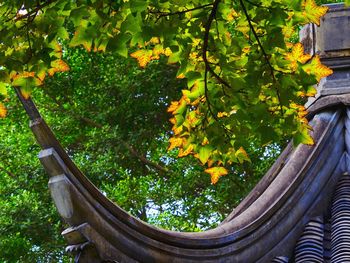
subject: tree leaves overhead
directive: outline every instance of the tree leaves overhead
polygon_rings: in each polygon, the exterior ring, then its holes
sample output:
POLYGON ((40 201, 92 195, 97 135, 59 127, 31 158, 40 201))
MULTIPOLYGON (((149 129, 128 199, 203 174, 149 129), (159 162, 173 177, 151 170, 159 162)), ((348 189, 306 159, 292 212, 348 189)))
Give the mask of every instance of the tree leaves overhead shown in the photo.
POLYGON ((223 167, 213 167, 205 170, 205 172, 209 173, 211 176, 211 182, 212 184, 216 184, 218 181, 220 177, 228 174, 228 171, 223 167))
POLYGON ((314 0, 304 0, 302 6, 304 10, 304 12, 302 13, 304 21, 307 23, 309 22, 314 23, 319 26, 320 24, 320 17, 321 17, 326 14, 326 13, 328 10, 328 8, 324 6, 318 6, 315 2, 314 0))
POLYGON ((129 54, 136 59, 141 67, 146 67, 151 62, 167 56, 169 64, 176 64, 178 78, 185 78, 187 82, 178 101, 171 104, 168 111, 172 113, 173 135, 169 149, 179 147, 179 157, 194 155, 203 164, 216 167, 226 167, 249 159, 244 152, 249 146, 249 142, 256 139, 264 143, 270 142, 273 136, 293 135, 298 143, 312 144, 312 139, 308 134, 309 126, 300 107, 305 97, 314 95, 313 85, 333 72, 321 64, 318 57, 312 58, 305 54, 300 43, 292 44, 299 27, 310 22, 318 24, 321 17, 327 11, 327 7, 318 6, 314 0, 274 0, 270 1, 244 0, 235 1, 223 0, 162 1, 144 0, 112 1, 55 1, 5 1, 0 6, 0 33, 1 37, 0 52, 0 83, 19 87, 27 98, 33 88, 42 84, 46 76, 69 70, 69 66, 62 59, 61 43, 67 43, 71 47, 83 46, 87 51, 114 51, 125 56, 129 54))

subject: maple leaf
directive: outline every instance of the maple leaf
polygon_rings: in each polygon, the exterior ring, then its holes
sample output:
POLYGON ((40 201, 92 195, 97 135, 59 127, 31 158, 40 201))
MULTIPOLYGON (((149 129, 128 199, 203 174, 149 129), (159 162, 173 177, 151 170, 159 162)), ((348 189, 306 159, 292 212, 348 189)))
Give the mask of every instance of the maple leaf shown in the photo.
POLYGON ((43 82, 46 76, 46 74, 45 70, 43 70, 37 73, 37 75, 38 79, 42 82, 43 82))
POLYGON ((304 144, 309 145, 311 146, 315 144, 315 143, 312 137, 309 133, 309 131, 311 128, 311 127, 307 125, 303 127, 302 128, 302 129, 296 133, 293 137, 293 142, 295 146, 296 146, 301 143, 304 144))
POLYGON ((231 22, 237 18, 238 16, 239 18, 239 14, 233 9, 231 9, 227 16, 227 21, 231 22))
POLYGON ((240 163, 243 163, 243 161, 250 161, 250 159, 247 153, 244 149, 245 148, 241 147, 236 151, 235 155, 240 163))
POLYGON ((292 37, 295 32, 295 27, 290 23, 282 27, 282 32, 286 40, 287 39, 288 39, 292 37))
POLYGON ((180 74, 175 78, 181 79, 184 79, 185 77, 186 76, 182 73, 180 74))
POLYGON ((183 143, 183 139, 181 138, 179 138, 173 137, 169 139, 170 146, 169 144, 168 151, 169 151, 177 147, 181 147, 183 143))
POLYGON ((172 52, 170 48, 168 46, 164 51, 164 55, 168 57, 172 54, 172 52))
POLYGON ((12 80, 12 85, 16 87, 20 87, 21 91, 21 93, 26 100, 30 97, 32 90, 34 87, 42 85, 44 83, 37 77, 35 77, 35 73, 33 72, 27 72, 26 71, 19 73, 15 73, 11 72, 10 77, 12 80))
POLYGON ((226 112, 218 112, 217 115, 218 118, 221 118, 229 116, 230 115, 226 112))
POLYGON ((19 79, 22 78, 34 77, 35 76, 35 72, 27 72, 25 71, 21 73, 15 73, 11 72, 10 76, 12 79, 14 81, 19 79))
POLYGON ((48 71, 49 76, 53 76, 56 72, 62 72, 69 71, 70 69, 68 65, 62 60, 60 59, 58 59, 51 62, 52 69, 51 67, 48 71))
POLYGON ((183 130, 183 126, 182 125, 178 127, 174 126, 172 129, 172 130, 174 133, 174 135, 179 135, 183 130))
POLYGON ((180 149, 178 156, 179 157, 183 157, 189 155, 191 152, 192 154, 192 151, 194 147, 194 146, 195 145, 191 144, 184 150, 185 149, 180 149))
POLYGON ((6 117, 7 111, 6 106, 5 108, 4 104, 0 103, 0 118, 2 118, 6 117))
POLYGON ((151 50, 147 50, 143 49, 144 50, 138 50, 130 54, 131 57, 136 58, 138 62, 140 67, 142 68, 146 67, 148 63, 152 60, 152 52, 151 50))
POLYGON ((305 64, 311 57, 312 56, 308 54, 304 54, 304 48, 302 44, 301 43, 297 43, 292 47, 292 51, 285 56, 286 60, 290 61, 290 65, 289 66, 294 72, 297 68, 298 62, 302 64, 305 64))
POLYGON ((321 79, 330 75, 333 73, 333 70, 322 64, 320 60, 320 57, 316 55, 312 60, 311 62, 303 66, 303 69, 306 73, 314 75, 319 82, 321 79))
POLYGON ((314 0, 304 0, 302 4, 302 6, 304 10, 302 13, 303 16, 306 23, 310 23, 308 22, 314 23, 319 26, 320 24, 320 18, 327 13, 328 9, 328 7, 324 6, 318 6, 314 0))
POLYGON ((167 111, 171 113, 172 112, 173 112, 177 109, 179 105, 179 101, 172 101, 170 106, 168 107, 167 111))
POLYGON ((205 170, 206 173, 210 174, 211 178, 211 182, 212 184, 216 184, 221 176, 227 175, 228 173, 228 171, 223 167, 213 167, 205 170))
POLYGON ((153 57, 150 59, 159 59, 161 54, 164 54, 164 50, 162 46, 163 45, 157 45, 153 48, 152 53, 153 51, 153 57))

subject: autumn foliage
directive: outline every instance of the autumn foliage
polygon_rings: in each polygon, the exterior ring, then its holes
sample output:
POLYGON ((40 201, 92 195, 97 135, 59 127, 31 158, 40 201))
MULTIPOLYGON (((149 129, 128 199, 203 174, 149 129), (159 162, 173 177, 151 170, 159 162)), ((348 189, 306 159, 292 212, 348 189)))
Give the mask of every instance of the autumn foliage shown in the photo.
MULTIPOLYGON (((257 140, 264 146, 277 136, 292 136, 295 143, 313 144, 306 115, 306 109, 302 106, 306 98, 316 94, 314 85, 333 72, 322 64, 319 57, 305 54, 302 44, 296 41, 300 26, 310 23, 320 24, 320 19, 327 11, 327 7, 317 5, 314 0, 274 0, 270 1, 242 0, 237 1, 221 0, 162 1, 140 0, 116 1, 65 1, 28 1, 21 4, 10 1, 0 6, 1 17, 0 72, 0 95, 6 99, 6 88, 19 87, 26 98, 30 96, 32 89, 43 85, 46 77, 69 70, 69 66, 62 58, 62 42, 73 48, 81 46, 90 52, 115 51, 121 55, 134 57, 142 68, 164 57, 178 69, 177 77, 188 81, 177 101, 172 102, 168 109, 173 127, 168 150, 178 150, 178 157, 192 155, 207 167, 206 172, 210 174, 212 183, 216 183, 221 176, 227 175, 235 164, 250 160, 246 150, 252 140, 257 140)), ((7 114, 4 104, 0 104, 0 118, 7 114)))

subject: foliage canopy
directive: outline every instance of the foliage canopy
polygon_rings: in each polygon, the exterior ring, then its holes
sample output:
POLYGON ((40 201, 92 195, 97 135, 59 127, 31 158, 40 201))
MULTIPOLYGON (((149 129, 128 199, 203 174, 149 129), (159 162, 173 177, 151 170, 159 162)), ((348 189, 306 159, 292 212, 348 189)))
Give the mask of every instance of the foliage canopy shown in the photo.
MULTIPOLYGON (((308 132, 310 128, 305 118, 306 112, 301 104, 304 98, 316 94, 313 86, 323 77, 327 76, 333 72, 321 64, 317 56, 313 58, 305 55, 301 43, 294 44, 298 27, 310 22, 319 24, 320 17, 326 13, 327 7, 317 5, 314 0, 284 0, 262 1, 250 0, 178 1, 130 0, 108 1, 85 0, 77 1, 7 1, 0 4, 1 21, 0 66, 0 90, 5 97, 7 86, 20 87, 24 96, 29 96, 33 88, 43 84, 47 76, 70 70, 69 66, 62 58, 62 44, 66 43, 71 47, 83 46, 87 51, 113 51, 125 56, 129 54, 136 59, 141 67, 145 67, 151 60, 159 60, 161 56, 166 56, 169 63, 178 65, 177 77, 186 79, 187 87, 183 89, 181 99, 172 102, 168 110, 173 116, 170 120, 173 125, 173 135, 170 139, 170 149, 179 147, 179 157, 192 155, 209 167, 206 171, 211 174, 213 184, 221 176, 227 174, 227 167, 234 163, 249 161, 247 152, 250 142, 257 139, 261 144, 270 143, 275 136, 292 135, 295 143, 314 144, 308 132)), ((6 114, 3 104, 0 109, 0 114, 6 114)))
MULTIPOLYGON (((167 66, 164 62, 152 63, 145 69, 140 69, 132 59, 125 59, 113 53, 89 53, 80 48, 67 50, 63 58, 69 63, 71 70, 54 76, 46 81, 43 89, 34 90, 33 95, 45 118, 75 162, 95 185, 111 199, 135 216, 149 223, 168 229, 182 231, 199 231, 213 227, 223 220, 256 183, 270 165, 280 150, 280 146, 274 145, 260 148, 255 145, 247 150, 252 161, 237 167, 217 185, 210 185, 210 179, 196 160, 192 157, 177 159, 178 150, 167 151, 168 145, 167 140, 171 134, 167 105, 176 98, 184 84, 184 80, 175 79, 177 68, 171 65, 167 66)), ((63 261, 63 253, 64 241, 59 234, 64 227, 51 201, 47 187, 47 178, 35 155, 40 150, 26 124, 27 120, 22 108, 10 90, 9 99, 6 103, 8 110, 8 116, 0 121, 0 240, 0 262, 58 262, 63 261)))

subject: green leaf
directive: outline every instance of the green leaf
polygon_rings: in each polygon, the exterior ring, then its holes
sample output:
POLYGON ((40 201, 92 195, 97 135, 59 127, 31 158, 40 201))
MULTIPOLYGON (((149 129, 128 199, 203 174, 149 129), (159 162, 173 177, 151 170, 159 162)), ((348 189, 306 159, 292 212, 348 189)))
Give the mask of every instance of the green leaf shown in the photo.
POLYGON ((57 30, 57 36, 64 40, 69 39, 69 35, 67 30, 65 29, 67 28, 61 27, 57 30))
POLYGON ((211 155, 213 149, 211 148, 213 147, 207 146, 203 146, 205 147, 201 147, 198 154, 199 155, 199 159, 203 165, 204 164, 207 163, 207 162, 211 155))
POLYGON ((148 2, 144 0, 131 0, 129 1, 130 5, 130 8, 132 12, 141 12, 146 10, 148 5, 148 2))
POLYGON ((309 135, 309 130, 306 128, 305 128, 300 131, 297 132, 293 137, 293 142, 294 146, 296 146, 300 144, 313 145, 314 145, 314 141, 310 134, 309 135))
POLYGON ((239 162, 242 163, 245 161, 250 161, 250 159, 247 153, 243 148, 244 147, 240 147, 235 153, 235 155, 239 162))
POLYGON ((83 5, 83 6, 80 7, 72 10, 70 14, 70 18, 73 22, 75 26, 79 26, 81 21, 83 18, 86 19, 88 18, 90 14, 87 9, 87 7, 83 5))
POLYGON ((7 96, 7 84, 2 82, 0 82, 0 94, 4 96, 7 96))
POLYGON ((107 45, 107 50, 110 51, 115 51, 120 55, 124 57, 127 57, 128 55, 128 51, 127 44, 130 39, 131 39, 131 35, 127 34, 120 34, 115 37, 109 40, 108 44, 107 45))

